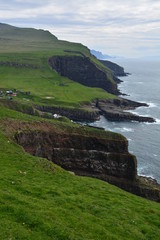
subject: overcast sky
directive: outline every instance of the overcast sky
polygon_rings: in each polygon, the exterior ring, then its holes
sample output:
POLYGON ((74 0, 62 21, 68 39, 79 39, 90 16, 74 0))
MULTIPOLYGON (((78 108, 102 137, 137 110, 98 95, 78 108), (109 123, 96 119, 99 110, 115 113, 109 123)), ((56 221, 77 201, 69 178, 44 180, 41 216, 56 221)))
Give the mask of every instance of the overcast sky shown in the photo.
POLYGON ((99 50, 106 54, 130 57, 160 56, 160 0, 37 0, 0 0, 0 22, 2 22, 21 27, 31 27, 48 29, 49 30, 60 39, 63 39, 76 42, 80 42, 86 45, 91 49, 99 50))

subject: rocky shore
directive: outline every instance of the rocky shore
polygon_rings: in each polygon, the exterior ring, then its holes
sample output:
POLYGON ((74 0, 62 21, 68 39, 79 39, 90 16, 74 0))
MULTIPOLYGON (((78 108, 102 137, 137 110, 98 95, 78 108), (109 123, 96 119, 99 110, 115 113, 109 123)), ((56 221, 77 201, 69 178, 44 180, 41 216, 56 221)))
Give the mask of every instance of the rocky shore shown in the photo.
MULTIPOLYGON (((120 93, 117 87, 117 83, 122 82, 116 76, 125 76, 129 73, 125 73, 124 68, 116 64, 109 61, 100 61, 102 64, 111 70, 111 75, 109 76, 107 72, 99 68, 88 58, 84 56, 57 56, 51 57, 48 61, 52 69, 57 71, 58 73, 84 85, 92 87, 98 87, 102 88, 107 91, 116 95, 119 95, 120 93), (109 78, 112 77, 113 81, 109 78)), ((63 115, 73 120, 80 121, 95 121, 100 115, 104 115, 107 120, 114 121, 130 121, 147 122, 151 123, 156 121, 153 118, 140 116, 127 111, 132 110, 138 107, 144 106, 147 107, 148 105, 144 103, 140 103, 118 97, 114 99, 100 100, 99 98, 96 103, 92 103, 92 112, 87 112, 82 110, 78 111, 66 109, 50 108, 51 113, 55 112, 57 114, 63 115)), ((42 107, 44 112, 48 111, 46 107, 42 107)))
POLYGON ((147 122, 152 123, 156 121, 151 117, 146 117, 137 115, 130 112, 128 112, 128 110, 132 110, 138 107, 147 107, 149 106, 145 103, 140 103, 133 101, 125 99, 118 97, 120 98, 115 99, 103 100, 99 100, 96 105, 99 110, 100 108, 101 114, 102 114, 106 117, 105 118, 111 121, 130 121, 147 122))
POLYGON ((105 118, 110 121, 128 121, 147 122, 151 123, 155 122, 154 118, 141 116, 140 116, 127 111, 129 110, 133 110, 138 107, 147 107, 149 106, 145 103, 140 103, 118 97, 114 99, 99 100, 101 99, 92 102, 92 104, 86 106, 86 109, 84 105, 84 107, 80 109, 73 109, 57 107, 49 106, 36 106, 36 110, 37 109, 42 112, 45 112, 54 114, 58 114, 66 117, 74 121, 86 121, 90 122, 98 120, 100 117, 100 115, 104 115, 105 118))

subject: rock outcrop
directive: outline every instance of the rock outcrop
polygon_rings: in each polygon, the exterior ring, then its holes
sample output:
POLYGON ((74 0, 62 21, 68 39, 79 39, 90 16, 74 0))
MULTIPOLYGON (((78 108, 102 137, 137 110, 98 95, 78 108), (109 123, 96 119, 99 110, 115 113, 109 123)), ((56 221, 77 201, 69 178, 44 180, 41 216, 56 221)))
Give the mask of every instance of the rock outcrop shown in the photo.
POLYGON ((34 107, 39 111, 49 113, 56 114, 67 117, 68 118, 71 120, 76 121, 86 121, 90 122, 98 120, 100 118, 100 114, 98 109, 94 109, 90 111, 84 110, 86 109, 66 108, 61 107, 45 106, 40 106, 38 105, 34 107))
POLYGON ((103 65, 107 67, 112 71, 115 76, 119 77, 123 76, 127 76, 129 74, 125 72, 123 67, 122 67, 117 64, 110 61, 104 60, 99 60, 103 65))
POLYGON ((127 112, 127 110, 131 110, 136 108, 137 107, 143 106, 147 107, 148 105, 144 103, 140 103, 125 99, 121 98, 116 98, 114 99, 100 100, 96 100, 92 102, 92 104, 84 106, 83 108, 68 108, 51 106, 43 105, 42 106, 38 105, 32 106, 24 104, 21 104, 14 101, 5 100, 1 100, 1 103, 3 103, 3 106, 10 108, 14 110, 29 114, 30 115, 34 115, 46 118, 54 118, 53 114, 58 114, 58 115, 67 117, 71 120, 81 122, 92 122, 100 119, 100 115, 104 115, 106 119, 110 120, 111 121, 132 121, 145 122, 149 122, 151 123, 156 121, 153 118, 149 117, 145 117, 133 114, 134 113, 127 112))
POLYGON ((19 129, 15 135, 16 142, 22 146, 26 151, 35 156, 44 157, 65 169, 73 172, 78 175, 98 178, 113 184, 125 190, 136 194, 143 197, 157 201, 160 201, 160 189, 158 184, 144 184, 140 177, 137 176, 137 161, 135 156, 131 155, 128 151, 128 141, 121 135, 109 132, 104 135, 105 132, 101 130, 102 137, 100 136, 94 136, 94 134, 82 134, 79 132, 70 133, 62 132, 58 132, 50 126, 44 126, 40 122, 37 126, 31 127, 27 126, 27 130, 23 130, 23 128, 17 127, 19 129))
POLYGON ((50 160, 64 168, 70 171, 74 171, 75 173, 84 172, 92 174, 96 173, 99 174, 103 174, 118 177, 120 177, 132 180, 136 177, 136 158, 128 153, 127 144, 127 140, 114 140, 97 138, 86 136, 74 134, 69 135, 65 134, 55 134, 55 132, 33 132, 16 134, 15 137, 18 143, 23 146, 25 150, 33 155, 37 156, 44 157, 50 160))
POLYGON ((52 69, 56 70, 60 75, 67 77, 70 79, 86 86, 92 87, 96 87, 101 88, 113 94, 119 94, 119 92, 117 88, 117 84, 112 80, 111 81, 112 75, 112 73, 109 74, 101 69, 98 68, 90 59, 90 58, 82 56, 57 56, 55 57, 51 57, 49 60, 49 65, 50 65, 52 69))
POLYGON ((90 122, 98 120, 100 117, 100 115, 104 115, 107 120, 114 121, 129 121, 148 122, 152 123, 156 121, 151 117, 146 117, 137 115, 130 112, 128 112, 128 110, 132 110, 138 107, 142 107, 142 106, 146 107, 149 106, 145 103, 141 103, 125 99, 119 97, 119 98, 112 99, 100 100, 93 101, 91 106, 87 105, 92 109, 89 111, 84 110, 86 109, 77 109, 61 108, 50 106, 36 106, 36 110, 37 109, 42 112, 48 112, 54 114, 58 114, 66 117, 72 120, 77 121, 86 121, 90 122))
POLYGON ((151 117, 146 117, 137 115, 130 112, 128 112, 128 110, 132 110, 138 107, 145 106, 143 107, 147 107, 148 105, 144 103, 140 103, 133 101, 121 98, 115 98, 117 99, 99 100, 97 102, 97 108, 101 110, 101 115, 102 113, 105 117, 107 119, 111 121, 133 121, 144 122, 148 122, 152 123, 156 121, 151 117))

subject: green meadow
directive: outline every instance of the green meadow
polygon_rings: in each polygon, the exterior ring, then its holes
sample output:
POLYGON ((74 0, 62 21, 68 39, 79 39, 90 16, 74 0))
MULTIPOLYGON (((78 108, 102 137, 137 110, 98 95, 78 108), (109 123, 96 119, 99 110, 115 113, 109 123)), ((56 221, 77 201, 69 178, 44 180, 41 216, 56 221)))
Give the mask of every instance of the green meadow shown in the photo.
MULTIPOLYGON (((31 96, 28 99, 36 103, 46 103, 50 105, 67 106, 80 106, 84 104, 84 103, 88 103, 97 98, 113 98, 114 96, 108 93, 102 89, 94 88, 87 87, 61 76, 57 73, 49 68, 48 61, 47 57, 43 59, 36 58, 33 57, 31 61, 28 60, 28 64, 31 64, 32 62, 36 63, 35 65, 39 67, 35 69, 30 67, 22 67, 20 68, 12 66, 0 66, 0 89, 16 89, 19 91, 31 92, 31 96)), ((20 54, 16 57, 24 63, 23 58, 23 54, 20 54)), ((19 95, 17 97, 23 101, 23 99, 28 97, 19 95)), ((5 61, 15 61, 7 56, 5 61)), ((0 60, 5 59, 0 57, 0 60)), ((14 99, 17 100, 17 98, 14 99)))

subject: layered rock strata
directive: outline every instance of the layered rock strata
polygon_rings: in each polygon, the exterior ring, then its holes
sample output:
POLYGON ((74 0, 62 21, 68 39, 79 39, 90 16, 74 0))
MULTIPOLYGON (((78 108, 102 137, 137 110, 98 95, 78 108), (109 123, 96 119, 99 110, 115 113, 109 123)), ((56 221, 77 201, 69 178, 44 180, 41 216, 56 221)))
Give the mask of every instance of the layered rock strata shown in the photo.
POLYGON ((55 134, 54 132, 47 133, 45 132, 31 132, 29 133, 22 133, 16 134, 15 138, 19 144, 23 146, 25 150, 33 155, 47 158, 65 169, 78 173, 79 171, 88 172, 91 174, 97 173, 98 174, 104 174, 117 177, 120 177, 133 180, 136 175, 136 158, 128 153, 127 146, 127 141, 122 140, 118 141, 114 140, 100 139, 86 136, 78 135, 55 134))
POLYGON ((94 109, 90 111, 82 110, 84 109, 66 108, 59 107, 47 106, 37 106, 39 105, 35 106, 38 111, 49 113, 56 114, 67 117, 68 118, 71 120, 76 121, 86 121, 90 122, 98 120, 100 118, 100 114, 98 109, 94 109))
POLYGON ((117 84, 112 80, 112 73, 108 73, 97 67, 90 59, 91 58, 80 56, 57 56, 55 57, 51 57, 49 60, 49 64, 53 70, 55 70, 62 76, 68 77, 70 79, 86 86, 92 87, 96 87, 101 88, 113 94, 119 94, 119 92, 117 88, 117 84))
POLYGON ((137 176, 137 164, 136 157, 132 155, 128 152, 128 143, 125 138, 117 134, 112 135, 112 133, 106 134, 106 137, 99 137, 83 135, 78 133, 71 134, 54 132, 56 131, 51 128, 46 128, 42 126, 37 130, 35 129, 29 130, 29 126, 27 131, 18 131, 15 135, 16 142, 22 146, 26 151, 35 156, 44 157, 65 169, 73 172, 78 175, 94 177, 106 181, 133 193, 156 201, 160 201, 160 190, 156 185, 140 184, 143 182, 137 176))
POLYGON ((128 110, 132 110, 138 107, 143 107, 141 106, 147 107, 148 105, 144 103, 140 103, 125 99, 121 98, 119 98, 115 99, 101 100, 97 101, 97 107, 105 117, 107 119, 111 121, 130 121, 147 122, 152 123, 156 121, 151 117, 146 117, 137 115, 130 112, 128 112, 128 110))
POLYGON ((100 115, 104 115, 107 120, 114 121, 129 121, 148 122, 152 123, 156 121, 151 117, 146 117, 137 115, 127 111, 129 110, 133 110, 138 107, 147 107, 148 105, 144 103, 140 103, 133 101, 121 98, 114 98, 116 99, 97 100, 92 102, 92 104, 87 107, 92 109, 89 111, 84 110, 86 109, 73 109, 56 107, 48 106, 36 106, 36 110, 37 109, 42 112, 48 112, 54 114, 58 114, 67 117, 72 120, 77 121, 95 121, 99 119, 100 115))
POLYGON ((107 67, 112 71, 115 76, 120 77, 126 76, 129 74, 125 72, 123 67, 122 67, 117 64, 110 61, 104 60, 99 60, 103 65, 107 67))

